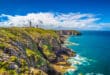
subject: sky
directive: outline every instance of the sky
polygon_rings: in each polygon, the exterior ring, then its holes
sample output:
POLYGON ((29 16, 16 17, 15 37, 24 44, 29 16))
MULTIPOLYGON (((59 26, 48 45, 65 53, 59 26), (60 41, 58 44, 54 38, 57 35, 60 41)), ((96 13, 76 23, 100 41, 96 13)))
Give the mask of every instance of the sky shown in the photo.
POLYGON ((31 20, 33 24, 32 25, 34 26, 38 24, 39 26, 40 27, 50 29, 71 29, 88 30, 110 30, 110 0, 0 0, 0 26, 21 26, 21 27, 25 25, 25 26, 27 25, 28 27, 29 23, 28 21, 31 20))

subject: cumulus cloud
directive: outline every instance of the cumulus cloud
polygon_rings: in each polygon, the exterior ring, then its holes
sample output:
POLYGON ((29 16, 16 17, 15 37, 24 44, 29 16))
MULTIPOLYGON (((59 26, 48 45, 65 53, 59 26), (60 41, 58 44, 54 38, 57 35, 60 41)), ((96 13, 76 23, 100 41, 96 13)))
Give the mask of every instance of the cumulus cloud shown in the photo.
POLYGON ((92 29, 90 28, 97 29, 101 29, 101 26, 102 28, 104 24, 97 25, 96 22, 96 21, 100 19, 101 18, 94 17, 96 16, 92 14, 88 14, 74 13, 66 13, 68 14, 60 13, 49 13, 51 12, 45 13, 42 12, 38 13, 30 13, 24 16, 18 15, 13 16, 11 15, 1 14, 0 17, 1 21, 0 19, 0 27, 10 27, 14 26, 19 27, 28 27, 30 24, 31 21, 31 24, 34 28, 37 24, 39 26, 37 27, 48 29, 92 29), (3 19, 4 17, 8 19, 3 19))

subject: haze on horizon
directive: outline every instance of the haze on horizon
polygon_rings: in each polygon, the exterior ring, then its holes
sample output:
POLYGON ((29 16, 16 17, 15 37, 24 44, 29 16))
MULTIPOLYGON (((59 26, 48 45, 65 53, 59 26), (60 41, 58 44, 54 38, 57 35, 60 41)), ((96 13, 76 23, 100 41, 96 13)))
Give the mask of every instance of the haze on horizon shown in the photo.
POLYGON ((110 11, 109 9, 110 5, 110 1, 108 0, 0 0, 0 27, 5 27, 16 26, 18 27, 29 26, 29 21, 31 21, 33 26, 39 25, 39 27, 47 29, 70 29, 87 30, 100 30, 109 31, 110 29, 110 11))

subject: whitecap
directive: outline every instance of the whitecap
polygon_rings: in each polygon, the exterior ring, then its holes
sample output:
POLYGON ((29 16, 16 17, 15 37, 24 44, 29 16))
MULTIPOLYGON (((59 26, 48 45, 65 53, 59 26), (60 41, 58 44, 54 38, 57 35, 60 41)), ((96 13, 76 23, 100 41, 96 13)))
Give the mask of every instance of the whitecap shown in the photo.
POLYGON ((72 57, 67 60, 68 62, 72 64, 72 66, 83 65, 90 65, 90 62, 94 61, 91 59, 89 59, 85 57, 83 57, 77 54, 75 57, 72 57))
POLYGON ((90 72, 92 73, 87 73, 84 75, 105 75, 101 73, 96 73, 90 72))
POLYGON ((71 41, 66 40, 64 45, 67 46, 79 46, 79 44, 74 42, 69 42, 71 41))
POLYGON ((75 69, 69 69, 66 71, 72 71, 73 72, 77 70, 75 69))
MULTIPOLYGON (((71 66, 74 66, 76 68, 74 70, 70 69, 67 70, 67 72, 68 74, 66 75, 76 75, 75 72, 76 71, 80 68, 80 64, 82 66, 87 66, 91 64, 91 62, 95 62, 94 61, 93 59, 90 59, 86 57, 81 56, 77 54, 75 57, 71 57, 66 61, 72 64, 71 66)), ((93 74, 94 75, 94 73, 88 73, 84 75, 92 75, 93 74)), ((95 75, 104 75, 99 73, 98 73, 95 75)), ((76 74, 78 75, 82 75, 82 73, 78 73, 80 74, 76 74)))

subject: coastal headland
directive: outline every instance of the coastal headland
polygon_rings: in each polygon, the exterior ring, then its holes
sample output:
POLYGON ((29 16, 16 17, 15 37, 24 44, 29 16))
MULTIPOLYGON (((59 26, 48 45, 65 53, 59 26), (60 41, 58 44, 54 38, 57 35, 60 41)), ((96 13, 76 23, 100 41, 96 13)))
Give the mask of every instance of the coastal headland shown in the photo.
POLYGON ((13 27, 9 28, 0 28, 0 75, 19 75, 17 74, 26 75, 62 75, 69 69, 73 69, 75 68, 70 66, 72 65, 68 62, 67 61, 69 57, 71 57, 75 56, 75 52, 74 52, 67 48, 63 46, 62 45, 68 36, 73 35, 80 35, 80 32, 73 30, 61 30, 57 31, 53 30, 46 30, 39 28, 35 28, 29 27, 31 28, 22 28, 13 27))

